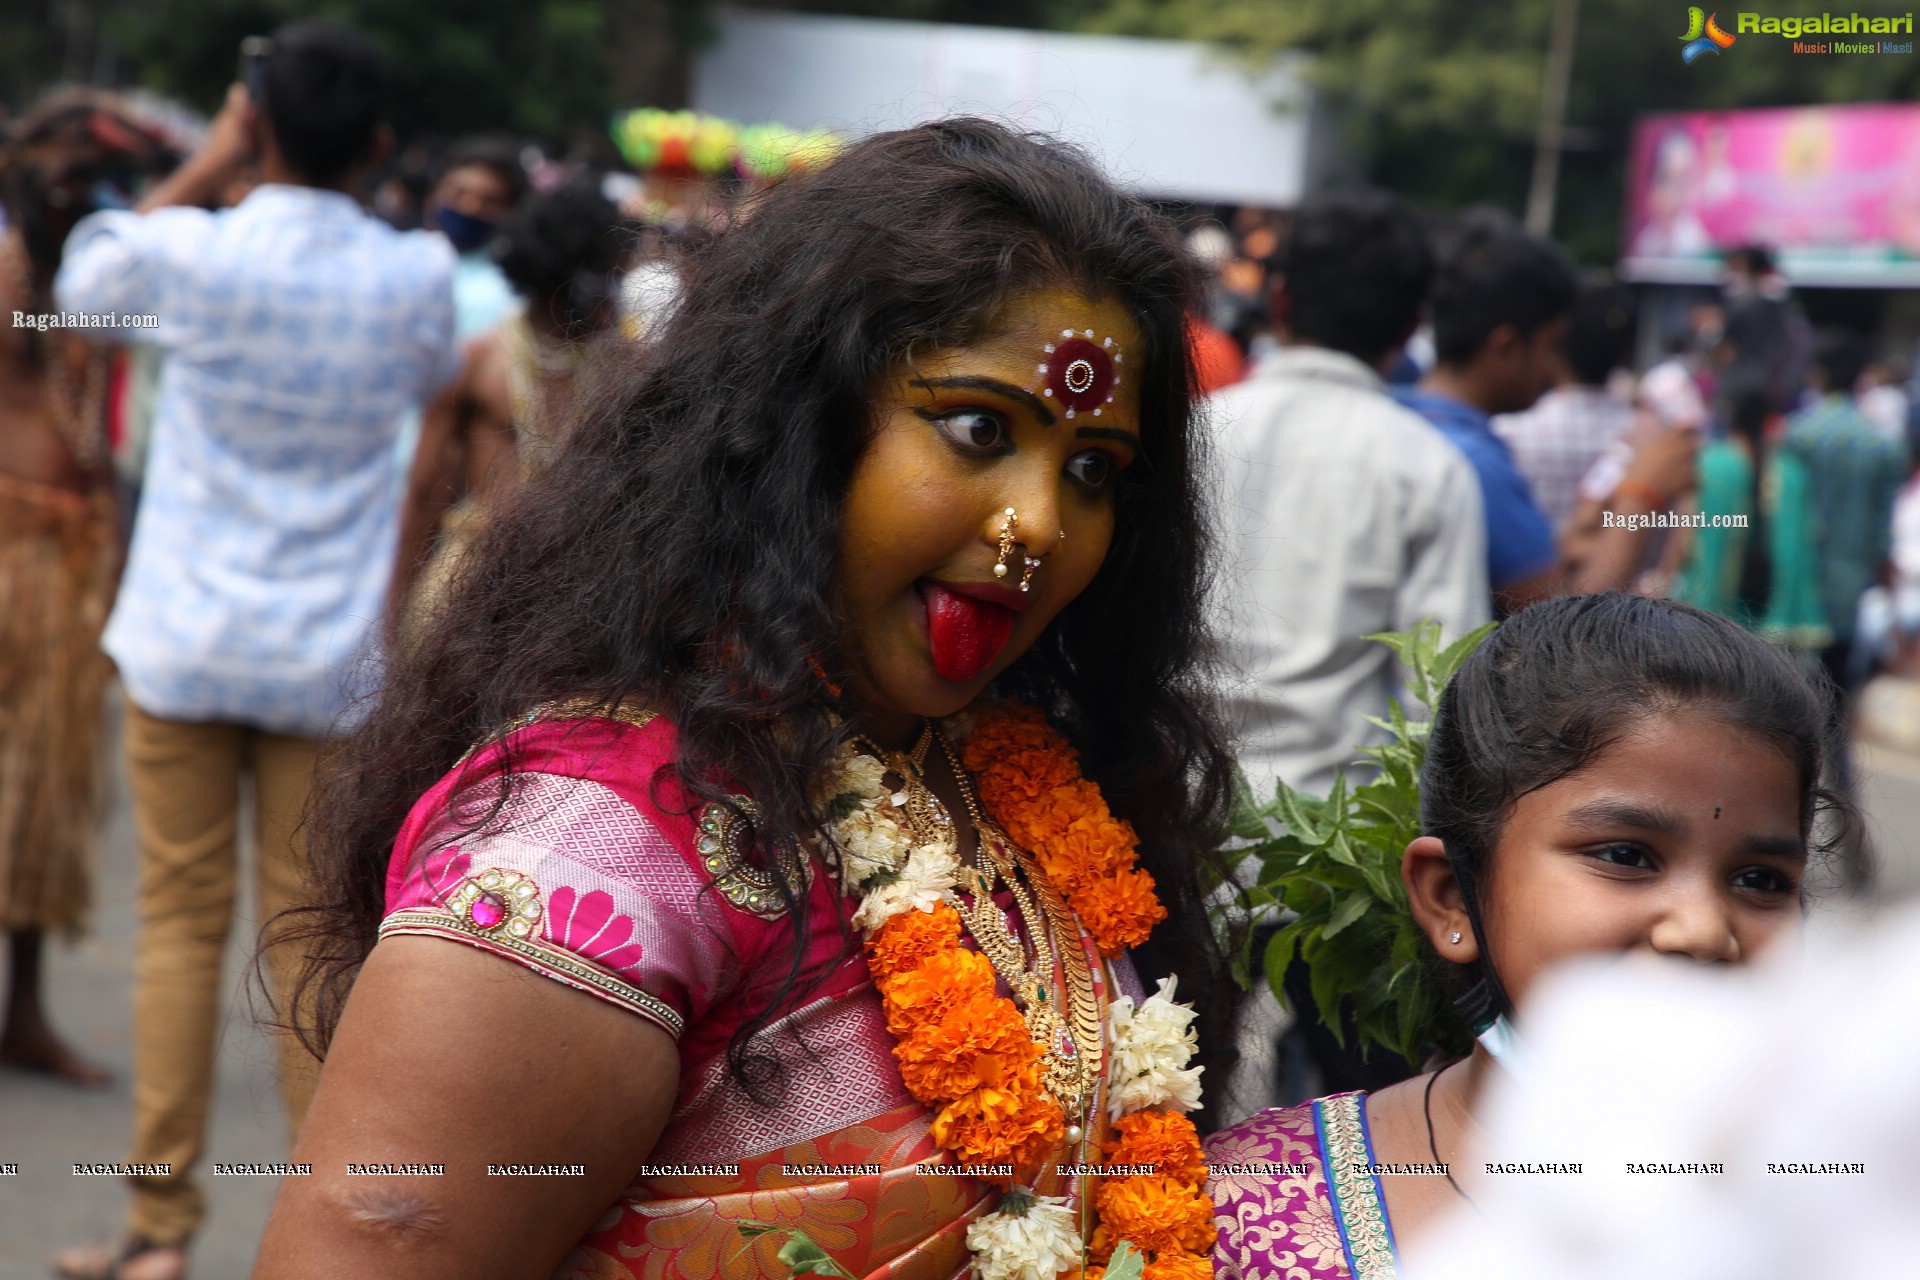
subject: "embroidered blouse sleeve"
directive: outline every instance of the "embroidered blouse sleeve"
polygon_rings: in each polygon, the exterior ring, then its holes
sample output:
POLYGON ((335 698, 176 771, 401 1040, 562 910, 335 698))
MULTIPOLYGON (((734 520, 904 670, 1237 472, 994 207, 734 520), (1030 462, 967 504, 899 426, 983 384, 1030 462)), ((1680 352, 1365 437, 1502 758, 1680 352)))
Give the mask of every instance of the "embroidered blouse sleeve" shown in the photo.
POLYGON ((496 779, 480 781, 462 792, 411 843, 412 853, 395 859, 380 935, 417 934, 452 939, 485 949, 653 1021, 676 1037, 734 989, 740 978, 739 950, 722 914, 687 856, 629 799, 595 780, 527 771, 514 776, 511 795, 499 814, 483 822, 498 793, 496 779))

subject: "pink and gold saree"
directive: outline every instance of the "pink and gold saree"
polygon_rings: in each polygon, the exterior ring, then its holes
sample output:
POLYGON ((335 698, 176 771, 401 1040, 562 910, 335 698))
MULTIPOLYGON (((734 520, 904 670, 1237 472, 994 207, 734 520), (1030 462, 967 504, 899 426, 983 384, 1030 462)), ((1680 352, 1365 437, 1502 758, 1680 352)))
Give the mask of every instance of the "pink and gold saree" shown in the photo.
MULTIPOLYGON (((679 1092, 667 1126, 629 1187, 571 1252, 556 1275, 574 1280, 787 1275, 774 1235, 748 1241, 737 1228, 747 1218, 803 1230, 849 1272, 873 1280, 951 1280, 969 1270, 966 1227, 996 1202, 995 1187, 937 1171, 952 1160, 930 1137, 931 1113, 908 1094, 896 1065, 880 1002, 857 946, 849 948, 842 926, 853 910, 824 868, 810 859, 797 911, 807 912, 809 944, 797 988, 803 995, 753 1043, 780 1063, 784 1094, 771 1108, 751 1100, 728 1072, 727 1049, 742 1022, 775 1000, 790 971, 788 908, 736 844, 723 810, 689 811, 673 778, 675 733, 663 719, 632 723, 594 717, 537 721, 475 752, 417 804, 396 841, 381 932, 438 936, 480 947, 657 1023, 677 1039, 682 1057, 679 1092), (510 750, 514 780, 500 813, 500 772, 510 750)), ((1094 956, 1104 1022, 1107 974, 1094 956)))

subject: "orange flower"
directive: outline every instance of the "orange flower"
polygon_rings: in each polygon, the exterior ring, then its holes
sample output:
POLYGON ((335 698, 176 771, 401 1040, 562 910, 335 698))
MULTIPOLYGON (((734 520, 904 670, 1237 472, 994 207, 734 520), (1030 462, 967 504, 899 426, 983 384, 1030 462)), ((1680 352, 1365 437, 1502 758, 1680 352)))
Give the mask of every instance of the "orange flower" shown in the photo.
POLYGON ((1162 1252, 1144 1267, 1142 1280, 1211 1280, 1215 1274, 1209 1250, 1209 1254, 1201 1254, 1178 1252, 1162 1252))
POLYGON ((931 1127, 932 1138, 966 1164, 1013 1162, 1024 1172, 1032 1169, 1039 1158, 1064 1136, 1065 1122, 1058 1106, 1038 1088, 1036 1075, 1030 1070, 1008 1088, 981 1087, 953 1100, 936 1115, 931 1127))
POLYGON ((963 762, 975 775, 982 804, 1013 840, 1032 853, 1041 871, 1080 917, 1102 953, 1110 956, 1145 940, 1166 913, 1154 893, 1152 876, 1137 870, 1137 835, 1129 824, 1114 817, 1097 787, 1079 774, 1077 751, 1032 707, 1004 703, 982 717, 967 742, 963 762))
POLYGON ((1023 1018, 1009 1001, 990 995, 986 999, 956 1000, 937 1021, 919 1023, 894 1049, 907 1088, 916 1098, 928 1103, 957 1098, 976 1089, 1010 1087, 1039 1056, 1023 1018))
POLYGON ((1097 1191, 1097 1203, 1102 1228, 1115 1240, 1126 1239, 1149 1253, 1210 1251, 1216 1234, 1212 1201, 1192 1187, 1165 1176, 1142 1176, 1110 1180, 1097 1191))
MULTIPOLYGON (((957 1005, 1007 1004, 995 998, 995 978, 989 961, 979 953, 956 946, 952 949, 930 955, 916 968, 897 974, 884 985, 884 1002, 889 1032, 898 1038, 912 1034, 915 1028, 943 1018, 957 1005)), ((952 1097, 952 1091, 938 1096, 952 1097)))
POLYGON ((1114 1125, 1119 1137, 1103 1146, 1109 1164, 1154 1165, 1158 1174, 1192 1186, 1202 1183, 1206 1176, 1205 1157, 1193 1122, 1184 1114, 1162 1111, 1143 1111, 1120 1117, 1114 1125))
POLYGON ((1166 911, 1154 892, 1154 882, 1149 872, 1130 870, 1092 883, 1075 895, 1069 896, 1069 902, 1093 937, 1102 954, 1111 956, 1126 948, 1139 945, 1149 937, 1155 925, 1166 918, 1166 911))
POLYGON ((1088 1239, 1087 1246, 1088 1256, 1095 1262, 1103 1266, 1111 1261, 1111 1256, 1121 1239, 1104 1224, 1096 1224, 1094 1231, 1088 1239))
POLYGON ((894 975, 913 969, 936 952, 949 951, 959 946, 961 923, 958 913, 944 903, 927 912, 912 910, 893 917, 867 942, 868 967, 878 985, 894 975))

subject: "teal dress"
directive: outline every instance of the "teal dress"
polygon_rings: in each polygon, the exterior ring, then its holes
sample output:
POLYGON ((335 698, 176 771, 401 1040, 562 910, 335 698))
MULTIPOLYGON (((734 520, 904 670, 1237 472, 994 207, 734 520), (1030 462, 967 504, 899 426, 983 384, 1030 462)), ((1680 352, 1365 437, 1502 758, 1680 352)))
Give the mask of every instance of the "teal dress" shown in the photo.
POLYGON ((1709 527, 1694 529, 1691 553, 1676 582, 1674 596, 1681 601, 1733 619, 1766 638, 1799 651, 1817 650, 1831 643, 1833 634, 1822 603, 1815 550, 1808 472, 1798 458, 1777 449, 1770 452, 1759 493, 1761 512, 1753 511, 1753 461, 1742 444, 1725 440, 1707 446, 1699 457, 1699 509, 1709 527), (1766 536, 1771 563, 1771 584, 1765 610, 1757 615, 1739 596, 1739 583, 1749 537, 1766 536), (1748 516, 1750 528, 1714 527, 1714 517, 1748 516))

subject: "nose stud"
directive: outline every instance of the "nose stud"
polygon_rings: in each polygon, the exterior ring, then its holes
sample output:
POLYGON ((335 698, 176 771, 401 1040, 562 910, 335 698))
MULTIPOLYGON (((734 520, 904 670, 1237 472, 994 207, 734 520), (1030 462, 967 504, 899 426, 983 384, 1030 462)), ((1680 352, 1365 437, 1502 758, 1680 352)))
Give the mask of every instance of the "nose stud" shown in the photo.
MULTIPOLYGON (((1009 507, 1004 510, 1003 525, 999 536, 998 557, 993 568, 993 573, 996 579, 1003 579, 1008 576, 1009 566, 1015 544, 1015 533, 1018 523, 1016 508, 1009 507)), ((1030 578, 1031 570, 1026 574, 1030 578)))
POLYGON ((1452 931, 1449 936, 1449 940, 1451 944, 1456 945, 1460 943, 1462 939, 1462 933, 1459 931, 1452 931))

